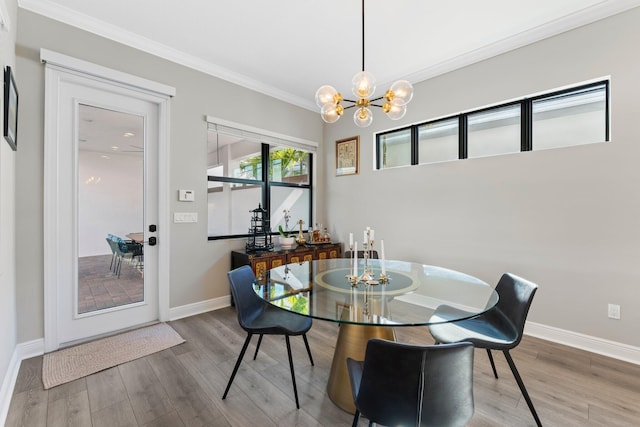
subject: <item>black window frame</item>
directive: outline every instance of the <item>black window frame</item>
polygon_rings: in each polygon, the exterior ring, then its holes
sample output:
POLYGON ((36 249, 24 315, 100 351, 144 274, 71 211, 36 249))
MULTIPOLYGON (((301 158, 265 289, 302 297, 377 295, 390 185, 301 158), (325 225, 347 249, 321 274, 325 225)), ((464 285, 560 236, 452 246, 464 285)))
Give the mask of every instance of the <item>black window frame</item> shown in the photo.
MULTIPOLYGON (((468 117, 473 114, 516 105, 520 105, 520 152, 533 151, 533 102, 573 93, 582 90, 604 86, 605 90, 605 142, 610 142, 610 79, 605 79, 594 82, 575 86, 560 90, 529 97, 525 97, 520 100, 507 102, 440 118, 376 133, 376 170, 385 170, 382 166, 382 144, 381 137, 387 135, 402 131, 411 130, 411 166, 420 164, 419 151, 418 131, 419 127, 447 120, 458 118, 458 142, 458 160, 468 159, 468 117)), ((429 164, 429 161, 421 164, 429 164)))
MULTIPOLYGON (((266 219, 270 219, 271 207, 271 188, 276 187, 301 188, 309 190, 309 216, 307 224, 312 224, 313 210, 313 152, 294 147, 289 147, 298 150, 306 152, 309 156, 307 169, 308 173, 308 183, 292 183, 273 181, 269 180, 270 166, 270 156, 271 148, 275 148, 288 147, 285 145, 272 145, 267 143, 261 142, 261 165, 262 173, 261 180, 216 176, 207 175, 207 182, 213 182, 232 183, 256 186, 261 186, 262 193, 261 202, 262 207, 266 212, 266 219)), ((247 238, 251 236, 248 232, 243 234, 237 234, 214 236, 207 236, 209 241, 218 240, 243 238, 247 238)), ((271 235, 276 235, 279 233, 272 230, 271 235)), ((248 229, 250 225, 248 219, 247 224, 248 229)), ((309 229, 303 229, 306 233, 309 229)))

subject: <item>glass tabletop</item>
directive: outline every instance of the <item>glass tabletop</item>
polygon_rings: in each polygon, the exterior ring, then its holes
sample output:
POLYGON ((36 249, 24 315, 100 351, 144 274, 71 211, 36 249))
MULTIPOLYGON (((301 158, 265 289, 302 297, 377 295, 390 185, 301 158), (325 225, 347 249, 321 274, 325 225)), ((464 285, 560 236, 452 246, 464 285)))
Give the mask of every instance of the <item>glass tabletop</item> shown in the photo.
MULTIPOLYGON (((267 271, 264 280, 255 283, 254 289, 257 294, 272 305, 310 317, 334 322, 367 325, 414 326, 455 321, 481 314, 495 306, 499 298, 494 289, 485 282, 469 275, 444 268, 416 263, 390 260, 384 261, 385 273, 391 279, 385 284, 374 284, 366 285, 361 282, 353 287, 348 277, 352 272, 352 259, 328 259, 283 265, 267 271), (431 319, 434 310, 442 304, 455 308, 447 311, 446 319, 431 319)), ((375 279, 380 277, 382 260, 370 259, 368 265, 375 279)), ((363 272, 364 262, 361 258, 358 271, 363 272)))

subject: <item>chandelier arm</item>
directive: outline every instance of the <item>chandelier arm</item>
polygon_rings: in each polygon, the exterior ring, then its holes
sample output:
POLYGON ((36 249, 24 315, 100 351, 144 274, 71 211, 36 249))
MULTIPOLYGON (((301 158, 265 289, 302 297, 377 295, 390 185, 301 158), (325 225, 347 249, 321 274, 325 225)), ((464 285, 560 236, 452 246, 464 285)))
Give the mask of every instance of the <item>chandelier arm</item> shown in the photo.
POLYGON ((347 99, 343 99, 344 102, 350 102, 355 104, 356 103, 358 102, 355 100, 347 99))
POLYGON ((375 104, 372 103, 368 105, 381 108, 383 108, 383 105, 375 104))
POLYGON ((381 96, 370 100, 370 102, 374 102, 382 99, 386 97, 383 96, 381 96))
POLYGON ((350 105, 343 108, 346 109, 344 110, 356 107, 356 104, 352 104, 354 105, 350 105))

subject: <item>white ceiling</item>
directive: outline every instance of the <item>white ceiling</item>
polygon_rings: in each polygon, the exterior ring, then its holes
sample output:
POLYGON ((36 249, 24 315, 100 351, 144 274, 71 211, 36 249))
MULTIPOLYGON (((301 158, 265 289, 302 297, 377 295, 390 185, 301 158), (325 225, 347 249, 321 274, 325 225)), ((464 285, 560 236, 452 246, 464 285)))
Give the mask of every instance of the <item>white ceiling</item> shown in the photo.
MULTIPOLYGON (((314 95, 319 85, 328 84, 349 95, 352 76, 361 69, 361 0, 249 0, 241 1, 219 0, 19 0, 19 6, 255 90, 315 111, 314 95)), ((378 94, 395 79, 404 78, 415 83, 429 78, 640 5, 640 0, 463 0, 451 1, 401 0, 388 1, 369 0, 365 6, 366 69, 378 79, 378 94)))

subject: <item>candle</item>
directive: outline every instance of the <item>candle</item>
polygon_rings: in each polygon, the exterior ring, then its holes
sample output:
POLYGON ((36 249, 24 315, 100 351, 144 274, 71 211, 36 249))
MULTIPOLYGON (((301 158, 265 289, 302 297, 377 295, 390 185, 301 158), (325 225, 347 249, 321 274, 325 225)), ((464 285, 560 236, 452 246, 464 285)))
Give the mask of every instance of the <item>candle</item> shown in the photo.
POLYGON ((381 270, 382 274, 386 275, 385 259, 384 244, 384 240, 381 240, 381 270))
POLYGON ((353 270, 353 274, 356 278, 358 275, 358 267, 357 265, 358 261, 357 242, 355 242, 354 249, 354 257, 353 270))
POLYGON ((370 240, 373 241, 374 241, 374 232, 375 232, 372 228, 370 231, 370 240))
MULTIPOLYGON (((368 230, 364 230, 363 235, 363 242, 365 245, 368 244, 368 230)), ((366 246, 362 248, 365 249, 366 249, 366 246)))
POLYGON ((353 233, 349 233, 349 246, 351 250, 353 247, 353 233))

